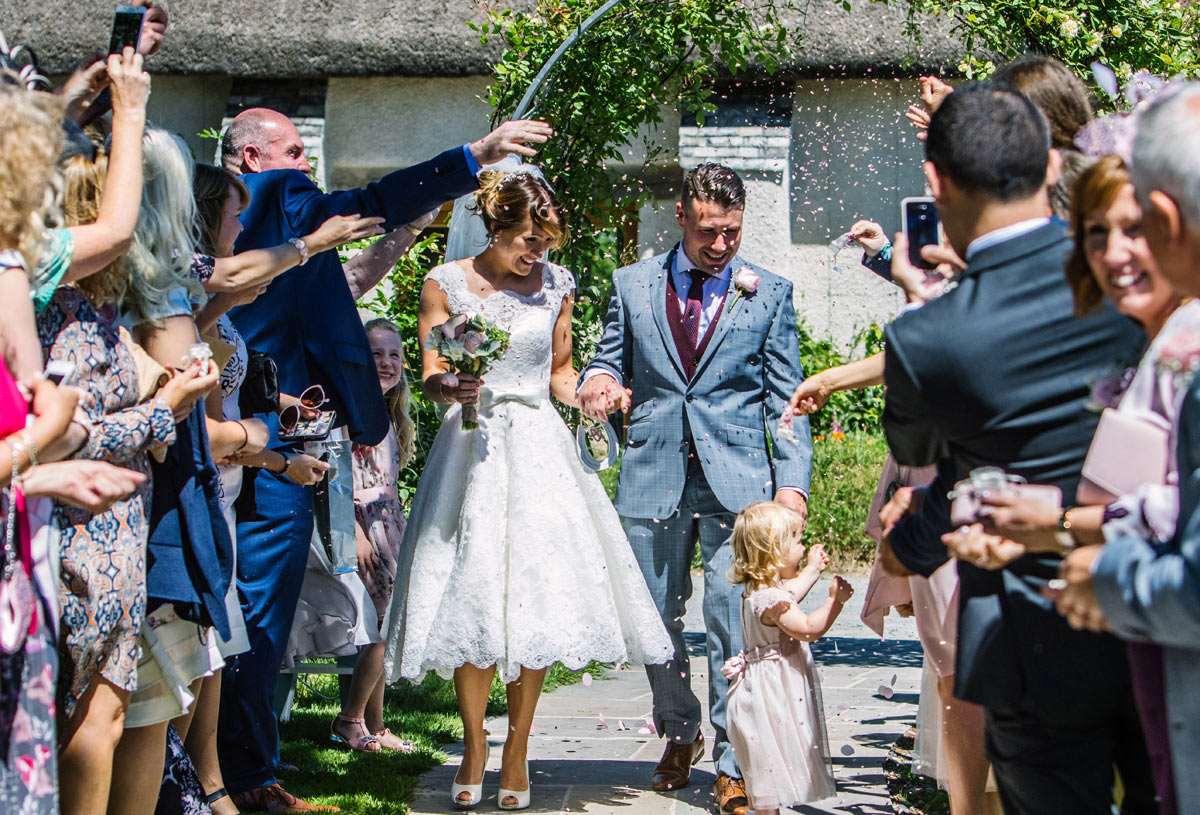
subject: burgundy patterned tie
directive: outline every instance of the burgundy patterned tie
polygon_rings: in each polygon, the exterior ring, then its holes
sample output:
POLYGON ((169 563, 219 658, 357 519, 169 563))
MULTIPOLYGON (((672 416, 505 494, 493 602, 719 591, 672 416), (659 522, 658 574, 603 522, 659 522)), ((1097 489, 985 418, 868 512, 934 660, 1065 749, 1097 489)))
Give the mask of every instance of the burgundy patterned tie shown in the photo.
POLYGON ((686 306, 682 318, 684 329, 693 349, 697 348, 699 341, 699 328, 702 311, 703 285, 706 276, 700 269, 692 269, 688 271, 691 281, 687 294, 686 306))

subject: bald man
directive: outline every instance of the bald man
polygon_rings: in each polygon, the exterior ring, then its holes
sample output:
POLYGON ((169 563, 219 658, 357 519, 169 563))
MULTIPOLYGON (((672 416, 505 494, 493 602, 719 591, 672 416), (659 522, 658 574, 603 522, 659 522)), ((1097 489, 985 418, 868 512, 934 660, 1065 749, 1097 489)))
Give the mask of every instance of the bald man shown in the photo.
MULTIPOLYGON (((236 244, 237 252, 292 242, 302 263, 280 276, 252 303, 233 310, 230 315, 250 348, 268 353, 278 365, 280 392, 296 396, 313 384, 321 385, 340 426, 337 436, 372 446, 386 436, 389 422, 370 348, 337 252, 332 250, 310 257, 301 239, 334 215, 382 216, 385 230, 401 229, 432 209, 476 189, 479 166, 497 162, 510 153, 531 157, 552 132, 547 124, 534 121, 509 121, 476 142, 451 149, 423 163, 390 173, 361 189, 323 193, 309 177, 310 166, 299 132, 286 115, 258 107, 237 115, 221 142, 224 167, 241 175, 252 196, 241 218, 244 229, 236 244)), ((286 456, 282 472, 248 468, 238 507, 238 580, 251 650, 230 659, 223 681, 219 741, 222 774, 231 797, 242 811, 307 812, 317 809, 283 790, 274 775, 278 757, 278 732, 272 704, 282 654, 290 631, 313 531, 312 490, 298 483, 313 479, 311 459, 290 457, 298 446, 277 441, 277 418, 266 416, 272 432, 272 447, 286 456)), ((394 255, 384 255, 356 289, 363 292, 390 270, 394 255)))

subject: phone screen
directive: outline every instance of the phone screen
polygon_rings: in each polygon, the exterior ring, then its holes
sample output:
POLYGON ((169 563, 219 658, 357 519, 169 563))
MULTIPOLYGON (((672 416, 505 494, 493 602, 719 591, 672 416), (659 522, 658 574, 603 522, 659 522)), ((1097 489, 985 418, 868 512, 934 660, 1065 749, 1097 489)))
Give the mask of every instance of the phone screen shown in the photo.
POLYGON ((908 257, 911 264, 921 269, 932 269, 933 265, 924 260, 919 252, 923 246, 939 243, 939 221, 936 209, 931 199, 911 198, 904 201, 904 216, 905 232, 908 243, 908 257))
POLYGON ((123 5, 117 7, 114 16, 109 49, 109 54, 120 54, 125 47, 137 48, 138 43, 146 10, 144 7, 123 5))

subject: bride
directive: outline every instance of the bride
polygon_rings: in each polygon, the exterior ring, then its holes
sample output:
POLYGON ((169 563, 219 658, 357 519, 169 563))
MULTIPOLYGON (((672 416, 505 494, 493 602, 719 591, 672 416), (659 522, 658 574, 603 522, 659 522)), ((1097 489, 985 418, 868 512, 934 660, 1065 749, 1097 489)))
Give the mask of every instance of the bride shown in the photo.
POLYGON ((469 809, 480 802, 488 748, 483 723, 491 681, 497 669, 507 689, 509 727, 503 753, 498 801, 501 809, 524 809, 531 799, 525 753, 546 668, 558 660, 575 670, 593 660, 651 665, 669 660, 672 646, 614 510, 598 478, 580 465, 573 438, 549 398, 573 407, 578 404, 570 341, 574 278, 566 269, 540 260, 565 238, 564 214, 550 189, 534 174, 486 172, 475 198, 475 214, 483 220, 490 242, 479 255, 436 267, 428 274, 420 298, 419 332, 422 338, 453 315, 479 313, 510 333, 510 347, 481 380, 451 373, 435 351, 422 351, 423 387, 428 398, 451 405, 431 449, 417 489, 402 546, 400 570, 390 610, 386 657, 387 681, 421 678, 429 669, 453 678, 464 729, 464 757, 451 791, 454 805, 469 809), (460 406, 478 401, 479 429, 463 430, 460 406))

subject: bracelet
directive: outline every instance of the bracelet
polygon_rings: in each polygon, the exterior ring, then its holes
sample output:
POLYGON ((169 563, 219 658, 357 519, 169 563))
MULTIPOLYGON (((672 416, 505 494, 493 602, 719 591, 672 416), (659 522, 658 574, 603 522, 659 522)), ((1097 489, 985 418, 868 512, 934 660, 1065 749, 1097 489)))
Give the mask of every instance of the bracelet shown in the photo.
POLYGON ((243 432, 243 441, 234 452, 239 453, 243 451, 248 444, 248 431, 245 425, 240 420, 236 420, 235 422, 243 432))
POLYGON ((411 234, 415 237, 419 237, 423 230, 415 227, 410 223, 404 225, 404 229, 405 229, 411 234))
POLYGON ((272 472, 278 475, 285 475, 290 466, 291 457, 285 453, 280 453, 283 459, 283 467, 278 471, 271 470, 272 472))
POLYGON ((29 465, 28 470, 38 465, 37 455, 38 449, 35 440, 30 430, 26 429, 20 432, 18 440, 11 443, 11 447, 15 452, 25 452, 29 459, 29 465))
POLYGON ((293 238, 288 241, 292 246, 296 248, 300 255, 299 267, 305 265, 309 257, 308 247, 302 238, 293 238))
POLYGON ((1070 509, 1066 509, 1061 515, 1058 521, 1054 535, 1056 543, 1067 553, 1077 548, 1078 543, 1071 531, 1072 525, 1070 518, 1070 509))

